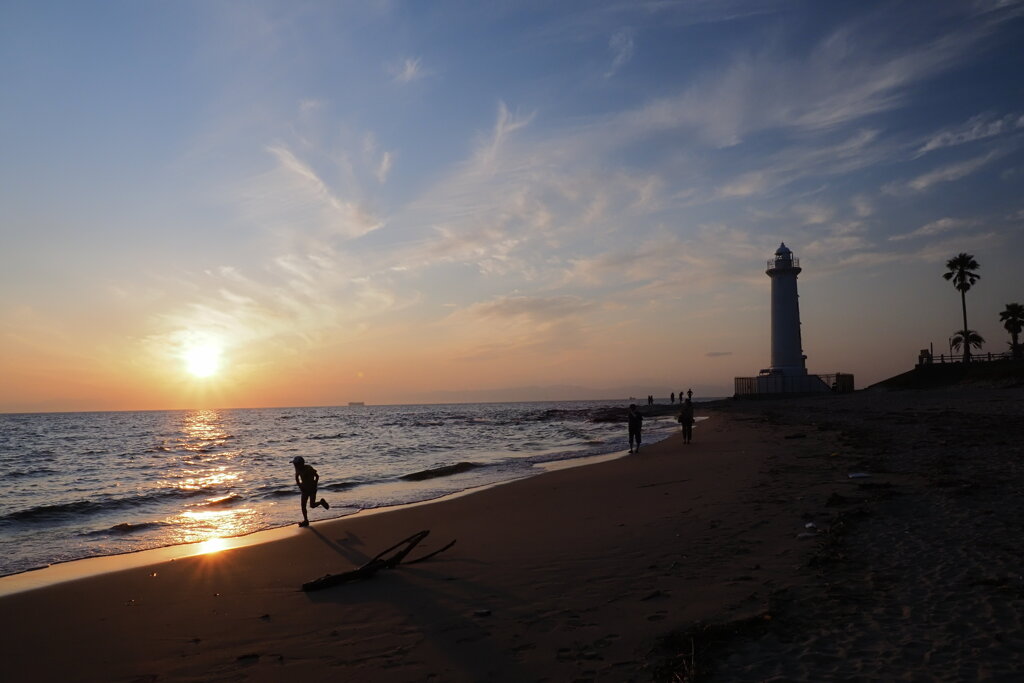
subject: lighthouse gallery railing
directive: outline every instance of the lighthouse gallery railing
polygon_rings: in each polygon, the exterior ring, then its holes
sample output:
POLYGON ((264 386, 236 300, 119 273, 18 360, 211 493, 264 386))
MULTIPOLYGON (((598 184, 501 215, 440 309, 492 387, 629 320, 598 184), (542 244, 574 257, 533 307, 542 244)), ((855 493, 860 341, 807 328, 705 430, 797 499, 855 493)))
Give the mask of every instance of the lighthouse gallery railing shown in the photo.
POLYGON ((800 268, 799 258, 795 257, 789 258, 776 258, 778 257, 767 260, 767 269, 770 270, 781 267, 788 268, 800 268))

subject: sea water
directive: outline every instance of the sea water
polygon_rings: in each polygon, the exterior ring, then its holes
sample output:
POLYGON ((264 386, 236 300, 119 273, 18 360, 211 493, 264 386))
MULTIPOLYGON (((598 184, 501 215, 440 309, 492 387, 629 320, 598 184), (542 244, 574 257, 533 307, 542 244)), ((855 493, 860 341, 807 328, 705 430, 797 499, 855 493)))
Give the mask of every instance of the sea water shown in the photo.
MULTIPOLYGON (((319 493, 332 507, 310 509, 311 520, 339 517, 364 509, 419 502, 481 486, 537 474, 550 464, 620 451, 627 447, 622 401, 515 403, 29 414, 0 414, 0 576, 58 562, 239 535, 299 522, 301 514, 291 458, 302 456, 320 475, 319 493)), ((656 442, 679 428, 670 416, 645 419, 644 442, 656 442)))

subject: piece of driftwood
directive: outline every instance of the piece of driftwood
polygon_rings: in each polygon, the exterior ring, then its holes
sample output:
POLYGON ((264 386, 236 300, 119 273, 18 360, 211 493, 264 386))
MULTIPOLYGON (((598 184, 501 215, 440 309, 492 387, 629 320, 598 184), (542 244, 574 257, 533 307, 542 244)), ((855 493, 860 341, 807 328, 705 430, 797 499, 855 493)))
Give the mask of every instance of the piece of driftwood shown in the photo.
MULTIPOLYGON (((328 588, 351 581, 372 578, 379 570, 394 568, 424 539, 429 535, 430 530, 423 530, 386 549, 357 569, 339 574, 328 574, 318 579, 302 584, 302 590, 308 592, 328 588), (387 555, 397 550, 392 556, 387 555)), ((452 547, 456 541, 454 540, 443 547, 422 557, 406 562, 406 564, 412 564, 426 560, 452 547)))

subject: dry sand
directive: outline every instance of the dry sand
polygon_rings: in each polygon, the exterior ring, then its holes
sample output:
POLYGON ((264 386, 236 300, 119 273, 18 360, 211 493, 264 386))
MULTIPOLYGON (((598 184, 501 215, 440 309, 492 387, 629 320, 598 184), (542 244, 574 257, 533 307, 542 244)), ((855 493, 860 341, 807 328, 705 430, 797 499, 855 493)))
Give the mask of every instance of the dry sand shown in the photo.
MULTIPOLYGON (((826 503, 833 512, 810 564, 816 578, 779 591, 772 599, 773 627, 759 637, 731 641, 716 667, 715 680, 805 680, 1024 681, 1024 506, 1024 389, 967 388, 929 391, 865 392, 822 400, 789 400, 755 408, 761 418, 812 438, 815 432, 834 435, 839 469, 872 474, 835 490, 826 503)), ((733 404, 722 409, 747 411, 751 408, 733 404)))
POLYGON ((380 681, 916 680, 1017 680, 1024 667, 1022 552, 1022 390, 975 391, 967 400, 952 393, 871 393, 766 403, 729 402, 697 410, 710 416, 687 447, 677 436, 620 460, 562 470, 429 505, 320 523, 289 539, 96 576, 0 598, 0 654, 4 681, 323 680, 380 681), (381 571, 373 578, 310 594, 298 589, 308 579, 353 569, 388 546, 424 528, 432 531, 410 560, 456 539, 455 547, 423 563, 381 571))

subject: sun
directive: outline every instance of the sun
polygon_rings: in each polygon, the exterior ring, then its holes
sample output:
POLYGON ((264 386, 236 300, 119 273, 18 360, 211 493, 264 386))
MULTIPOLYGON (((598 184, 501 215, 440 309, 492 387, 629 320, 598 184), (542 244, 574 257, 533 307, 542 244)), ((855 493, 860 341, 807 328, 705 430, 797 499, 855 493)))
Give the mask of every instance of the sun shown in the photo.
POLYGON ((207 378, 213 376, 220 370, 222 349, 217 345, 212 343, 204 343, 192 346, 184 352, 183 357, 187 372, 197 378, 207 378))

